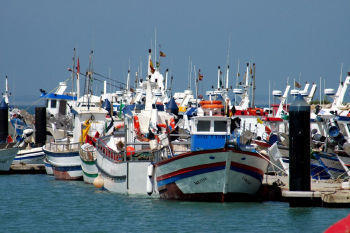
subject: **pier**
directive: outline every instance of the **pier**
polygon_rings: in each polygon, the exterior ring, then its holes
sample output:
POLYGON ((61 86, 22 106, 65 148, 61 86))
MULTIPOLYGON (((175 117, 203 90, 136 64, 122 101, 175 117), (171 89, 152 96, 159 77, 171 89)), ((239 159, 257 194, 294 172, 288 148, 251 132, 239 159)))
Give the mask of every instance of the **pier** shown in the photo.
POLYGON ((44 164, 12 164, 9 171, 0 171, 0 175, 4 175, 19 174, 46 174, 45 168, 44 164))
POLYGON ((290 205, 290 207, 319 207, 342 208, 350 208, 350 187, 349 182, 342 182, 342 180, 311 180, 311 191, 290 191, 288 187, 289 187, 289 181, 287 176, 277 176, 265 175, 262 187, 260 191, 261 198, 265 201, 275 201, 288 202, 290 205))

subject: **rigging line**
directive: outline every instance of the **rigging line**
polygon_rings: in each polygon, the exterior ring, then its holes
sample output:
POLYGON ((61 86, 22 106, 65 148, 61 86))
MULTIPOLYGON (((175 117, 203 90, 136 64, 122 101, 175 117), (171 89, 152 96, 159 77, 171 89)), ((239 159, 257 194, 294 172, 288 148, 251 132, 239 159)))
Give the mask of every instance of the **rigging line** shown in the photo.
POLYGON ((112 79, 102 74, 95 72, 92 73, 94 74, 109 80, 114 81, 123 85, 127 85, 125 83, 115 80, 117 79, 112 79))
MULTIPOLYGON (((34 101, 32 105, 30 105, 25 109, 23 110, 27 111, 37 103, 43 99, 40 97, 35 101, 34 101)), ((58 86, 54 88, 48 92, 47 92, 48 94, 52 93, 60 87, 58 86)), ((72 78, 70 77, 65 80, 63 81, 66 82, 72 78)))

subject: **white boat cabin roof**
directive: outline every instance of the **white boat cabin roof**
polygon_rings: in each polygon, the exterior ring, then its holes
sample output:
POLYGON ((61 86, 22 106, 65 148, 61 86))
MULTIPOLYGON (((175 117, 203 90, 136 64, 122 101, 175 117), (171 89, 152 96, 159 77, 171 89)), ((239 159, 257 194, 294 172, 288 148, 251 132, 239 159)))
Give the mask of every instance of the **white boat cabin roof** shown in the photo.
POLYGON ((195 135, 193 134, 200 135, 229 135, 231 132, 231 118, 224 116, 196 116, 198 117, 193 117, 191 120, 191 135, 195 135))

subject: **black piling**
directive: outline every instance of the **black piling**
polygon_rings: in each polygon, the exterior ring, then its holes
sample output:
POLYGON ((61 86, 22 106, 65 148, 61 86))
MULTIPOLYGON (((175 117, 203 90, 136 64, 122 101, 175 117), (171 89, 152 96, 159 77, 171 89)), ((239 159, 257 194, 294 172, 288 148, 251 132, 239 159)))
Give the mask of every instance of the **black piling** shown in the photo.
MULTIPOLYGON (((300 95, 298 95, 290 106, 289 113, 289 181, 289 191, 310 191, 311 187, 310 168, 310 105, 305 102, 304 98, 300 95)), ((296 199, 291 201, 289 206, 302 206, 309 205, 305 199, 301 200, 296 199)))
POLYGON ((36 107, 35 110, 35 142, 37 146, 41 146, 45 145, 46 139, 46 108, 44 107, 36 107))
POLYGON ((6 103, 4 99, 3 99, 0 104, 0 143, 5 142, 7 142, 6 141, 8 134, 8 104, 6 103))

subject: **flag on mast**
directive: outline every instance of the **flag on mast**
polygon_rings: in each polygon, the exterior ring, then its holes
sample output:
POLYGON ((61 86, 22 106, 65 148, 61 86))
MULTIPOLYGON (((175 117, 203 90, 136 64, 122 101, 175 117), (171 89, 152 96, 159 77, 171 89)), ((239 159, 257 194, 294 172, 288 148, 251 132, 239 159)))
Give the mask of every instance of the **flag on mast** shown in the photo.
POLYGON ((160 57, 166 57, 166 54, 164 52, 160 51, 160 57))
POLYGON ((198 75, 198 79, 200 82, 203 78, 203 75, 199 72, 201 72, 199 68, 198 75))
POLYGON ((155 72, 155 68, 154 68, 151 58, 150 60, 150 65, 151 73, 153 74, 155 72))
POLYGON ((296 81, 294 81, 294 86, 297 88, 301 88, 301 84, 296 81))
POLYGON ((76 66, 77 72, 76 70, 77 74, 77 79, 79 79, 80 69, 80 67, 79 56, 77 62, 77 68, 76 66))

